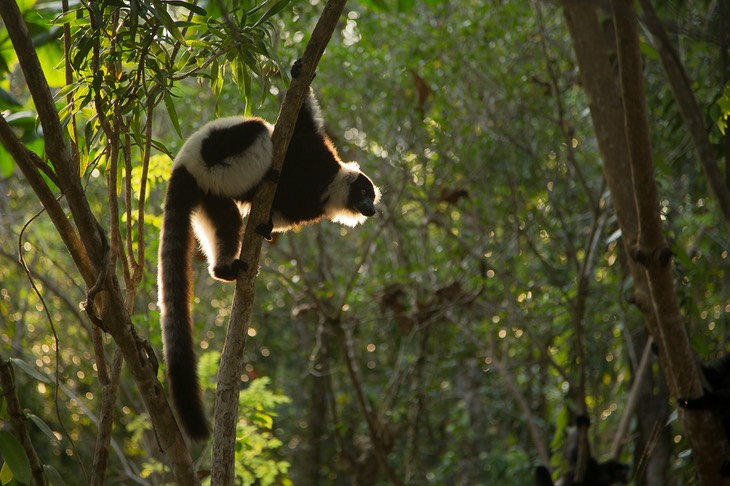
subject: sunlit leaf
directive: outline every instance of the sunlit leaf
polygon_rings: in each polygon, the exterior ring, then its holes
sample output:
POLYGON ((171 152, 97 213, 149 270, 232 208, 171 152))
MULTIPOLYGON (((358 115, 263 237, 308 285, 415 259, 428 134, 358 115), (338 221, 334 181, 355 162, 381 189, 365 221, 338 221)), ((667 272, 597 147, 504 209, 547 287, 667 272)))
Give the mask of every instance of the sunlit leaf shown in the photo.
POLYGON ((15 167, 14 161, 10 155, 4 149, 0 148, 0 177, 5 178, 9 177, 13 174, 15 167))
POLYGON ((168 114, 173 125, 179 137, 183 138, 182 132, 178 118, 177 112, 175 106, 172 96, 168 91, 164 97, 165 106, 166 106, 168 114))
POLYGON ((192 2, 187 2, 180 0, 165 0, 168 5, 180 7, 186 9, 199 15, 203 16, 207 15, 206 10, 192 2))
POLYGON ((18 358, 9 358, 9 361, 17 368, 36 380, 43 383, 48 384, 49 380, 42 374, 33 367, 24 361, 18 358))
POLYGON ((30 420, 50 439, 55 442, 58 442, 58 438, 56 436, 50 428, 41 418, 36 415, 31 413, 27 415, 30 420))
POLYGON ((260 25, 281 11, 289 4, 290 0, 280 0, 275 3, 272 7, 263 14, 261 18, 256 21, 253 26, 254 28, 260 25))
POLYGON ((5 485, 10 484, 14 476, 12 471, 10 467, 7 462, 3 462, 0 468, 0 484, 5 485))

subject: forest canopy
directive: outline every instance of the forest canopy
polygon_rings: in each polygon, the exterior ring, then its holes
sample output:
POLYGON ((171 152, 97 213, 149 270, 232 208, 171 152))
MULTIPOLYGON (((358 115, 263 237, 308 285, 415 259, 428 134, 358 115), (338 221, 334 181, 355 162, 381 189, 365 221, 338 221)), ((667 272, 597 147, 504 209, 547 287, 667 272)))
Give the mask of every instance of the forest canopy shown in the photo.
POLYGON ((730 352, 728 232, 730 225, 730 7, 725 2, 532 0, 524 2, 372 0, 344 1, 115 0, 87 1, 2 0, 0 14, 0 480, 1 484, 516 484, 535 485, 535 467, 544 466, 553 481, 570 475, 590 482, 593 464, 626 464, 631 485, 728 485, 730 364, 707 370, 730 352), (357 161, 383 192, 375 216, 354 229, 326 222, 300 227, 263 243, 256 265, 234 285, 212 280, 200 251, 193 256, 193 330, 204 401, 214 433, 210 442, 190 442, 180 430, 168 402, 157 287, 157 270, 163 200, 175 155, 187 137, 209 120, 231 116, 257 116, 284 128, 310 82, 322 108, 325 128, 344 161, 357 161), (221 396, 221 368, 232 365, 236 414, 225 428, 214 413, 221 396), (289 66, 300 57, 316 76, 292 79, 289 66), (236 337, 246 348, 229 359, 223 347, 236 337), (237 298, 251 313, 242 322, 237 298))

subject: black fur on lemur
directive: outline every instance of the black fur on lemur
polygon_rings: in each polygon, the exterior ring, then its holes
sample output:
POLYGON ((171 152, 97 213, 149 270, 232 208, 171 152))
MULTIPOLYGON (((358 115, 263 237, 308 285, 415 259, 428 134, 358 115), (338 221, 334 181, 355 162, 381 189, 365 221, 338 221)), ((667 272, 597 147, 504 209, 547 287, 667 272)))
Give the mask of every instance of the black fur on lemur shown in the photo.
MULTIPOLYGON (((730 442, 730 353, 717 361, 706 364, 702 364, 701 368, 709 388, 704 390, 704 394, 700 397, 695 399, 683 398, 677 398, 678 405, 682 408, 693 410, 712 410, 720 418, 726 437, 730 442)), ((724 477, 730 477, 730 459, 723 464, 720 474, 724 477)))
MULTIPOLYGON (((584 477, 582 482, 575 481, 575 470, 578 453, 578 432, 577 427, 571 427, 566 443, 567 447, 567 458, 571 468, 559 481, 560 486, 610 486, 616 484, 627 484, 629 475, 629 466, 614 459, 599 463, 589 452, 584 477)), ((543 465, 535 467, 535 486, 554 486, 549 469, 543 465)), ((576 422, 577 426, 590 426, 590 419, 586 416, 576 416, 576 422)))
MULTIPOLYGON (((183 428, 191 439, 200 440, 209 437, 209 428, 201 398, 192 331, 191 301, 192 297, 192 275, 191 260, 196 237, 207 259, 211 277, 224 281, 234 281, 246 265, 238 259, 242 243, 243 219, 248 213, 256 187, 270 174, 273 146, 271 140, 273 126, 259 118, 232 117, 213 121, 205 125, 187 139, 174 161, 165 200, 159 254, 158 284, 164 354, 172 399, 183 428)), ((271 231, 282 232, 302 224, 315 222, 324 217, 349 226, 355 226, 374 214, 381 192, 355 162, 343 163, 325 132, 319 107, 311 88, 301 108, 280 174, 276 175, 278 184, 271 211, 270 224, 263 232, 266 237, 271 231)), ((291 75, 299 74, 296 62, 291 75)))
MULTIPOLYGON (((589 457, 586 465, 586 469, 583 482, 579 483, 574 480, 574 470, 569 471, 558 483, 562 486, 577 486, 581 485, 590 486, 610 486, 616 484, 626 484, 628 480, 629 467, 615 460, 609 460, 598 464, 595 458, 589 457)), ((535 486, 555 486, 549 471, 545 466, 540 465, 535 468, 535 486)))

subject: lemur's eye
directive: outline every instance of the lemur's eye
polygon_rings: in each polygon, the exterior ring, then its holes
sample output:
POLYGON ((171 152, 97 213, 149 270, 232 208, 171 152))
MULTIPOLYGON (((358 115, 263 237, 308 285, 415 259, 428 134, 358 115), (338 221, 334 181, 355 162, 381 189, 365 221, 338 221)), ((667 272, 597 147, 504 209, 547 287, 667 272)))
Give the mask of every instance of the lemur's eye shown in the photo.
POLYGON ((367 195, 367 191, 365 189, 361 189, 361 196, 365 197, 367 195))

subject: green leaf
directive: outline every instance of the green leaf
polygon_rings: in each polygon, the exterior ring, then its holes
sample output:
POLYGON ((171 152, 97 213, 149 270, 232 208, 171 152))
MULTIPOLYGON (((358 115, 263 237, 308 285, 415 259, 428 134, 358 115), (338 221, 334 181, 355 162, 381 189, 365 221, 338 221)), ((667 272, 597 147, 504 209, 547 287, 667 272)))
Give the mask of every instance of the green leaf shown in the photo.
POLYGON ((718 108, 718 113, 715 117, 718 128, 724 137, 730 116, 730 81, 725 86, 721 97, 717 101, 715 106, 718 108))
POLYGON ((21 12, 26 12, 30 10, 35 5, 36 1, 37 0, 16 0, 17 5, 21 12))
POLYGON ((55 43, 48 43, 36 49, 36 53, 41 65, 44 74, 48 83, 51 88, 60 88, 66 86, 66 79, 62 64, 63 58, 63 52, 59 44, 55 43))
POLYGON ((262 2, 262 3, 256 6, 250 10, 245 13, 245 17, 250 17, 263 8, 269 2, 262 2))
POLYGON ((54 433, 50 428, 41 418, 36 415, 31 413, 27 415, 30 420, 48 437, 54 442, 58 442, 58 439, 54 433))
POLYGON ((0 484, 5 485, 10 483, 13 479, 13 473, 7 463, 3 463, 2 468, 0 468, 0 484))
POLYGON ((15 169, 15 165, 14 161, 10 155, 4 150, 0 149, 0 177, 6 178, 12 175, 15 169))
POLYGON ((185 39, 174 20, 172 18, 167 11, 164 5, 157 1, 153 1, 149 9, 157 20, 168 30, 173 37, 184 45, 186 43, 185 39))
POLYGON ((43 467, 45 475, 49 482, 51 486, 65 486, 65 482, 57 470, 53 466, 49 465, 44 465, 43 467))
POLYGON ((265 12, 262 16, 253 26, 254 29, 270 18, 278 13, 282 10, 289 4, 290 0, 281 0, 274 4, 270 9, 265 12))
POLYGON ((169 0, 165 2, 171 6, 175 6, 184 8, 195 13, 199 15, 206 16, 207 14, 206 10, 199 6, 191 2, 187 2, 179 0, 169 0))
POLYGON ((7 466, 11 469, 14 479, 21 483, 30 484, 32 479, 31 472, 30 463, 27 456, 20 443, 9 431, 0 431, 0 450, 7 466))
POLYGON ((24 372, 31 377, 43 383, 48 384, 49 380, 42 374, 29 364, 22 360, 17 358, 9 358, 9 361, 15 366, 24 372))
POLYGON ((15 97, 7 91, 1 88, 0 89, 0 105, 4 107, 19 107, 23 104, 15 97))
POLYGON ((172 99, 172 95, 168 92, 166 92, 164 97, 164 101, 167 109, 168 114, 173 125, 179 137, 182 139, 183 137, 175 105, 172 99))
POLYGON ((412 10, 415 5, 416 1, 414 0, 398 0, 398 11, 401 12, 407 12, 412 10))
POLYGON ((640 43, 640 49, 642 53, 649 58, 653 60, 659 60, 659 55, 654 48, 648 41, 642 40, 640 43))
POLYGON ((273 426, 273 418, 268 414, 261 412, 254 412, 250 418, 252 421, 260 426, 270 430, 273 426))

